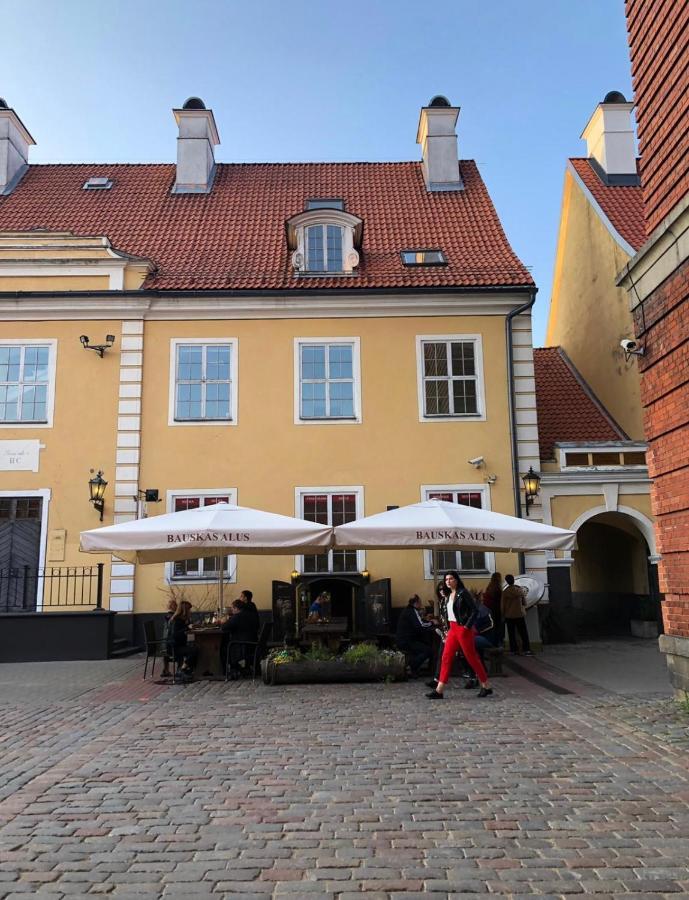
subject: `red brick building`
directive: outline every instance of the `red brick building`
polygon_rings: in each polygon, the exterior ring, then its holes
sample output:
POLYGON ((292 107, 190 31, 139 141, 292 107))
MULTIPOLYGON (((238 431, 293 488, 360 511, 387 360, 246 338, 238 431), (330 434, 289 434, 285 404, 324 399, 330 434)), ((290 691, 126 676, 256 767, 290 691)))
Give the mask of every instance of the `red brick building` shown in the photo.
POLYGON ((673 684, 678 691, 689 690, 689 5, 679 0, 627 0, 626 7, 639 140, 640 170, 648 239, 622 272, 618 283, 628 290, 634 319, 646 437, 649 444, 649 473, 654 480, 653 498, 660 562, 660 589, 665 593, 664 612, 665 633, 660 640, 661 650, 666 654, 673 684))

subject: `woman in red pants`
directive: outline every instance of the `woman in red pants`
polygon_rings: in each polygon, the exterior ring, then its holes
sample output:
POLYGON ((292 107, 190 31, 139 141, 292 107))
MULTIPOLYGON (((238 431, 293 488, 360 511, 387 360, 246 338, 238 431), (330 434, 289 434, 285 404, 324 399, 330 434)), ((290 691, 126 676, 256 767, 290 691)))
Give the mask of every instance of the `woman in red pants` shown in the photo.
POLYGON ((442 699, 445 686, 449 680, 451 669, 456 653, 461 650, 467 662, 474 671, 480 683, 479 697, 486 697, 493 693, 489 686, 487 673, 475 648, 475 632, 473 624, 478 612, 477 606, 471 594, 465 587, 456 571, 445 574, 445 584, 450 592, 447 602, 447 615, 449 630, 444 646, 440 673, 437 686, 426 696, 430 699, 442 699))

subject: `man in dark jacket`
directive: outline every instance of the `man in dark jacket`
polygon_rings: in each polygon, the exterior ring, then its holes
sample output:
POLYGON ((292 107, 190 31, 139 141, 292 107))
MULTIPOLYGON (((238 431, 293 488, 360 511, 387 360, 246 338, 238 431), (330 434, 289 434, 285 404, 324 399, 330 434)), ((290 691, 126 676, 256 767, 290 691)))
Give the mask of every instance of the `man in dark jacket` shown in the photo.
POLYGON ((424 663, 430 659, 431 655, 433 627, 433 623, 424 621, 421 616, 422 603, 417 594, 409 599, 408 606, 402 610, 398 620, 396 635, 396 646, 405 653, 409 661, 412 677, 416 677, 424 663))
POLYGON ((240 599, 244 605, 244 609, 250 614, 254 624, 255 634, 252 640, 255 641, 258 639, 258 635, 260 628, 260 618, 258 610, 253 600, 253 595, 252 590, 244 589, 240 595, 240 599))
POLYGON ((256 641, 257 637, 256 621, 258 613, 255 617, 240 599, 233 601, 231 615, 221 626, 222 636, 220 653, 222 670, 225 671, 225 667, 228 661, 231 676, 237 677, 246 670, 250 660, 253 659, 253 647, 248 645, 256 641))

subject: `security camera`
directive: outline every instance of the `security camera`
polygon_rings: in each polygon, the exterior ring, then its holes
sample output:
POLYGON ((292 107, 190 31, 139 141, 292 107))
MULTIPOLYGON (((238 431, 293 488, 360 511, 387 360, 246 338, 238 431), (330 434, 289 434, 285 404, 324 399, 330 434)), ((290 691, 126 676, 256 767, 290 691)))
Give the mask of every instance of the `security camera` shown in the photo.
POLYGON ((468 460, 468 463, 478 469, 478 468, 482 467, 485 461, 483 456, 479 456, 468 460))
POLYGON ((634 355, 643 356, 644 352, 644 348, 634 339, 621 339, 620 344, 626 356, 634 355))

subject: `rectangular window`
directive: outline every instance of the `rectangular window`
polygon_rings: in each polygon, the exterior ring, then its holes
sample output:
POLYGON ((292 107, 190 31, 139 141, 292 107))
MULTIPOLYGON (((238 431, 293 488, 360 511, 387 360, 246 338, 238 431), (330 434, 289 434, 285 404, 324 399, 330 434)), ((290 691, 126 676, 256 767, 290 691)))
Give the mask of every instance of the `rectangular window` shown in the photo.
POLYGON ((421 339, 420 344, 423 418, 455 418, 465 416, 475 416, 480 413, 479 392, 479 372, 477 346, 477 340, 433 339, 421 339))
POLYGON ((237 424, 237 339, 172 339, 171 344, 170 399, 169 424, 211 424, 216 423, 237 424))
POLYGON ((625 465, 642 466, 646 466, 646 458, 644 452, 635 451, 633 452, 624 452, 623 459, 625 465))
POLYGON ((51 349, 50 345, 34 344, 16 344, 0 344, 0 422, 5 424, 14 423, 47 423, 49 418, 48 406, 49 402, 51 349))
MULTIPOLYGON (((301 508, 300 515, 306 520, 335 527, 353 521, 357 518, 357 494, 353 492, 343 493, 322 492, 324 493, 301 493, 301 508)), ((358 556, 356 550, 332 550, 326 553, 303 557, 303 573, 341 573, 358 571, 358 556)))
POLYGON ((576 467, 589 465, 589 454, 584 452, 568 453, 565 454, 565 465, 569 467, 570 466, 576 467))
POLYGON ((323 209, 331 209, 344 210, 345 207, 343 199, 335 198, 311 198, 306 200, 306 210, 323 209))
POLYGON ((343 269, 343 227, 336 225, 325 224, 306 227, 306 269, 310 272, 334 272, 341 273, 343 269))
MULTIPOLYGON (((208 558, 173 561, 172 566, 172 579, 189 580, 218 579, 218 557, 206 557, 208 558)), ((229 493, 215 495, 195 494, 173 495, 170 509, 174 512, 196 509, 222 502, 235 502, 229 493)), ((234 557, 224 556, 223 561, 224 572, 229 576, 232 572, 231 564, 234 557)))
POLYGON ((299 420, 338 419, 352 420, 357 418, 355 398, 355 377, 358 378, 357 365, 357 344, 353 342, 300 342, 298 358, 299 384, 299 420))
POLYGON ((422 249, 418 250, 405 250, 401 251, 401 258, 405 266, 423 266, 446 265, 447 261, 442 251, 438 249, 422 249))
POLYGON ((597 453, 592 453, 591 456, 593 466, 602 466, 606 467, 613 466, 620 466, 620 454, 617 452, 599 452, 597 453))
MULTIPOLYGON (((488 569, 486 553, 482 551, 452 551, 440 550, 435 553, 440 571, 456 570, 462 573, 485 573, 488 569)), ((476 490, 457 490, 453 489, 443 490, 426 490, 424 499, 436 499, 468 506, 479 509, 484 508, 485 491, 477 488, 476 490)), ((431 576, 434 576, 433 563, 433 553, 428 552, 428 570, 431 576)))

